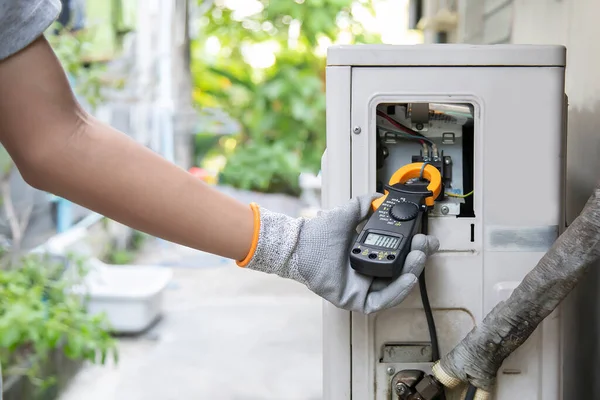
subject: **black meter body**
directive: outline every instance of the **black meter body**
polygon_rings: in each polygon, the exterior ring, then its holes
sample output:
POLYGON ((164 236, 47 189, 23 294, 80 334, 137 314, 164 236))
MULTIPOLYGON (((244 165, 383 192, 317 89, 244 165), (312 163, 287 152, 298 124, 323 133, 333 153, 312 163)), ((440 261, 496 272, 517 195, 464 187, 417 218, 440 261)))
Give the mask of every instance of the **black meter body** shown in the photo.
POLYGON ((391 186, 387 186, 388 194, 385 199, 369 219, 358 236, 351 251, 350 262, 353 269, 362 274, 377 277, 390 278, 394 279, 400 275, 407 255, 410 251, 412 238, 420 230, 423 213, 427 211, 426 198, 433 194, 427 189, 428 183, 423 184, 419 183, 407 185, 399 183, 391 186))
POLYGON ((434 203, 441 191, 441 175, 438 169, 429 164, 413 163, 400 168, 392 177, 386 188, 384 196, 373 202, 374 211, 360 232, 350 251, 350 263, 352 268, 358 272, 368 276, 395 279, 401 274, 406 257, 411 249, 412 237, 420 231, 423 216, 434 203), (420 178, 415 182, 409 183, 411 179, 420 178))

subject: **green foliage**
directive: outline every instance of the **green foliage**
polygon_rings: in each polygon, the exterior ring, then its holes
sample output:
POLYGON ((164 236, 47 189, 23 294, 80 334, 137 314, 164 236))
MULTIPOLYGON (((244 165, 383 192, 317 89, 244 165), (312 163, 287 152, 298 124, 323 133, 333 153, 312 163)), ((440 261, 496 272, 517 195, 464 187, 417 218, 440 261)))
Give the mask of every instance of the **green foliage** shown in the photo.
MULTIPOLYGON (((7 180, 9 179, 14 163, 8 152, 4 147, 0 145, 0 181, 7 180)), ((3 201, 0 199, 0 203, 3 201)))
POLYGON ((213 148, 215 147, 221 138, 220 136, 212 134, 197 134, 194 139, 195 141, 194 145, 195 149, 195 156, 196 160, 200 161, 210 153, 213 148))
POLYGON ((132 233, 128 244, 129 248, 133 251, 139 251, 149 236, 145 233, 137 230, 134 230, 132 233))
POLYGON ((108 253, 104 258, 104 261, 109 264, 118 265, 123 265, 130 264, 135 258, 135 253, 125 249, 121 250, 115 249, 111 249, 108 253))
POLYGON ((49 30, 47 37, 62 65, 70 78, 74 80, 76 93, 84 99, 93 109, 97 106, 103 98, 101 92, 102 87, 106 85, 101 78, 105 70, 104 65, 97 63, 85 63, 84 56, 88 53, 93 40, 94 31, 89 31, 72 33, 55 23, 49 30))
POLYGON ((320 159, 325 147, 325 61, 320 43, 323 39, 333 43, 341 32, 350 35, 355 42, 375 41, 375 37, 368 37, 351 15, 352 0, 262 0, 262 11, 241 18, 219 1, 210 6, 201 21, 202 31, 192 45, 192 71, 196 89, 193 97, 199 106, 223 108, 240 126, 240 131, 236 138, 238 143, 223 170, 221 180, 230 184, 258 190, 273 190, 282 186, 281 182, 265 184, 266 179, 288 179, 288 190, 295 192, 299 173, 303 170, 315 172, 320 168, 320 159), (270 46, 275 48, 275 63, 264 68, 253 68, 247 54, 257 50, 254 46, 270 46), (264 165, 256 158, 272 154, 275 160, 264 165), (211 51, 216 37, 220 47, 218 52, 211 51), (284 162, 287 157, 294 161, 284 162))
POLYGON ((235 151, 228 160, 226 168, 221 172, 220 179, 221 183, 247 190, 269 193, 282 193, 296 196, 300 194, 297 176, 299 169, 299 162, 298 157, 286 150, 285 145, 277 142, 270 145, 257 142, 250 142, 245 145, 244 151, 235 151))
MULTIPOLYGON (((106 246, 102 259, 105 263, 116 265, 122 265, 129 264, 134 261, 139 251, 149 236, 141 231, 133 230, 129 238, 125 248, 119 248, 117 245, 116 240, 106 246)), ((108 231, 108 222, 103 227, 108 231)))
POLYGON ((53 350, 61 349, 68 358, 104 364, 110 353, 117 362, 117 353, 114 339, 110 336, 108 323, 102 314, 92 315, 87 313, 84 301, 81 296, 71 293, 70 289, 84 277, 87 271, 81 260, 76 260, 71 267, 76 274, 64 273, 64 265, 60 263, 53 263, 47 256, 30 254, 22 258, 15 268, 0 270, 0 361, 3 366, 3 375, 26 375, 35 384, 44 388, 53 383, 53 377, 39 377, 41 369, 53 350))

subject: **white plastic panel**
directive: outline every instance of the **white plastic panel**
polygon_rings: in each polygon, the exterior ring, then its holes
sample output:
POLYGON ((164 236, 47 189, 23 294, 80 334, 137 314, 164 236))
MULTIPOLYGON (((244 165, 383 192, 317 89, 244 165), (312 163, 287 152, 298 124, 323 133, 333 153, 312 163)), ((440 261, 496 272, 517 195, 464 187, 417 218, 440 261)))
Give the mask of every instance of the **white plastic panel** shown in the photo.
MULTIPOLYGON (((383 68, 352 68, 352 114, 349 128, 361 127, 361 134, 351 134, 352 196, 375 191, 375 170, 374 111, 376 104, 383 102, 469 102, 475 105, 475 161, 474 200, 475 218, 464 219, 430 218, 430 231, 441 239, 442 251, 431 259, 426 268, 430 300, 436 314, 438 337, 448 333, 452 337, 441 339, 441 352, 447 352, 460 336, 483 318, 507 291, 498 290, 498 284, 519 282, 543 254, 539 246, 543 238, 537 241, 538 247, 516 249, 502 245, 523 232, 552 232, 560 223, 561 136, 563 112, 564 68, 500 67, 471 67, 383 68), (475 226, 474 241, 470 240, 470 224, 475 226), (461 317, 456 317, 457 309, 462 311, 461 317)), ((558 313, 552 319, 544 322, 527 343, 507 360, 500 376, 496 400, 508 400, 513 398, 559 400, 557 385, 560 375, 558 313)), ((371 400, 387 399, 387 377, 383 372, 386 366, 379 363, 379 353, 383 341, 393 337, 392 328, 403 319, 404 325, 419 324, 421 319, 408 317, 415 310, 422 310, 418 289, 414 289, 408 299, 397 308, 374 316, 352 314, 352 399, 371 400)), ((422 332, 416 328, 408 331, 397 330, 404 340, 422 341, 422 332)))
POLYGON ((564 67, 566 62, 566 50, 565 46, 541 45, 518 45, 510 44, 486 45, 454 44, 450 46, 444 44, 398 45, 378 44, 380 45, 336 45, 328 48, 327 62, 329 66, 425 66, 555 66, 564 67))
MULTIPOLYGON (((351 187, 350 142, 350 121, 351 67, 331 67, 326 70, 327 90, 326 98, 327 116, 327 147, 326 154, 322 160, 322 176, 323 180, 322 199, 322 207, 327 209, 346 202, 350 200, 351 187)), ((323 377, 324 387, 323 393, 324 399, 351 400, 351 376, 350 313, 339 309, 324 300, 323 305, 323 377)))

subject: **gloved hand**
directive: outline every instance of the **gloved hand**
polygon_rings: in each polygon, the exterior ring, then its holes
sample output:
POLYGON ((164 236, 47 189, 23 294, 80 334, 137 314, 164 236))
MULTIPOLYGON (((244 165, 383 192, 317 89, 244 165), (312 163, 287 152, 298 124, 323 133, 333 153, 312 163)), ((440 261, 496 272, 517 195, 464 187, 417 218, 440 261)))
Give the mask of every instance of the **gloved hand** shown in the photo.
POLYGON ((357 235, 356 226, 368 216, 372 200, 381 196, 381 194, 358 196, 342 206, 322 212, 314 219, 294 218, 267 210, 254 204, 251 205, 255 218, 255 231, 252 248, 246 259, 237 263, 240 266, 293 279, 305 285, 313 292, 340 308, 368 314, 398 305, 403 301, 418 282, 418 276, 422 273, 427 257, 438 251, 439 243, 435 237, 418 234, 413 237, 411 251, 406 258, 402 274, 396 280, 369 277, 358 273, 350 266, 348 252, 357 235))

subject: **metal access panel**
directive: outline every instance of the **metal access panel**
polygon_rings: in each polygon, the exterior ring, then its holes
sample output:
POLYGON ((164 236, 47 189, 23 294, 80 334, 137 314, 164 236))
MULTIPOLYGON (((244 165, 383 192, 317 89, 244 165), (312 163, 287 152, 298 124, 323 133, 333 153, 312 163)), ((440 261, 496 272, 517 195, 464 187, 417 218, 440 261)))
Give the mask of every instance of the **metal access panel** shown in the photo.
MULTIPOLYGON (((348 201, 352 197, 379 191, 400 166, 417 161, 428 161, 443 170, 444 190, 429 216, 429 232, 439 238, 442 249, 428 261, 425 273, 442 356, 448 352, 499 302, 505 299, 552 245, 563 223, 565 48, 558 46, 472 45, 365 45, 331 47, 328 54, 327 79, 327 149, 323 159, 323 204, 326 209, 348 201)), ((412 368, 430 372, 433 361, 428 328, 418 286, 400 306, 371 315, 347 312, 324 303, 324 398, 328 400, 398 400, 393 384, 397 372, 412 368)), ((561 363, 560 356, 559 311, 555 311, 501 367, 494 399, 560 399, 561 363)), ((447 392, 447 400, 459 399, 460 393, 447 392)))

